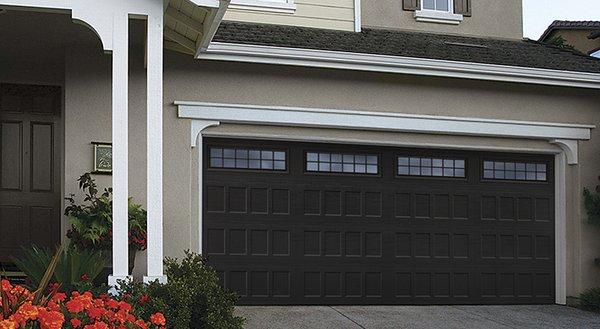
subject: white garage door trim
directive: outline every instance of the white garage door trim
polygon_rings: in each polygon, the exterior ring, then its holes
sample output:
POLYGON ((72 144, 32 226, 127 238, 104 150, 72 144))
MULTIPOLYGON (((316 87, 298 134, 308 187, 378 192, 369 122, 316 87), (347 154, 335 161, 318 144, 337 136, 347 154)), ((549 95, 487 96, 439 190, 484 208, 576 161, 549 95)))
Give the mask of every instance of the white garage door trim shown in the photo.
MULTIPOLYGON (((566 171, 567 163, 572 165, 578 162, 578 140, 589 140, 593 126, 589 125, 523 121, 499 120, 435 116, 410 115, 391 113, 322 109, 259 106, 255 105, 223 104, 176 101, 180 118, 192 119, 190 135, 192 147, 198 147, 198 181, 199 251, 202 252, 202 190, 203 160, 202 139, 206 128, 226 123, 268 125, 369 130, 399 132, 404 132, 532 139, 542 139, 548 141, 548 148, 535 150, 493 147, 473 145, 467 147, 474 150, 509 151, 555 154, 555 238, 556 304, 566 304, 566 171), (560 146, 559 150, 550 144, 560 146)), ((220 133, 220 137, 244 138, 251 137, 256 138, 290 140, 286 136, 265 134, 242 135, 220 133)), ((444 145, 448 148, 458 148, 465 149, 465 145, 444 145)), ((361 143, 360 140, 345 141, 329 140, 332 142, 361 143)), ((413 142, 410 146, 433 147, 430 145, 419 145, 413 142)), ((404 146, 402 142, 390 143, 395 145, 404 146)), ((306 136, 305 141, 310 141, 312 137, 306 136)))

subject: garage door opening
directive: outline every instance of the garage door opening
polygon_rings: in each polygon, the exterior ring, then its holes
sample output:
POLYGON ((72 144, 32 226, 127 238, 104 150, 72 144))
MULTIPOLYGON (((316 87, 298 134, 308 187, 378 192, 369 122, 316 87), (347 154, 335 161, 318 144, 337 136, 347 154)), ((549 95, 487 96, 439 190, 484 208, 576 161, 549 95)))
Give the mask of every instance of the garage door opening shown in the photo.
POLYGON ((203 150, 203 250, 219 273, 224 286, 241 296, 240 304, 250 305, 433 304, 530 304, 555 303, 554 202, 554 156, 374 146, 205 138, 203 150))

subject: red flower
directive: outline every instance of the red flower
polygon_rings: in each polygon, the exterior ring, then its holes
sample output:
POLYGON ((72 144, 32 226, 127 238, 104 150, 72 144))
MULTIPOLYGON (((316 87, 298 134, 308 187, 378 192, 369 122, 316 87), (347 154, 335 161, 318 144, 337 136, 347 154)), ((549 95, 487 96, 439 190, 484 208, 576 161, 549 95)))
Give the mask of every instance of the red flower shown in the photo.
POLYGON ((72 313, 77 313, 82 312, 85 308, 84 303, 78 298, 74 298, 66 303, 65 305, 68 311, 72 313))
MULTIPOLYGON (((0 320, 0 329, 16 329, 19 327, 18 323, 15 322, 7 319, 8 320, 0 320)), ((147 328, 146 326, 145 328, 147 328)))
POLYGON ((117 309, 119 307, 119 303, 113 299, 108 299, 106 302, 106 304, 109 308, 113 309, 117 309))
POLYGON ((140 319, 136 321, 135 322, 135 323, 139 328, 144 329, 148 329, 148 325, 142 320, 140 319))
POLYGON ((64 316, 62 313, 54 311, 46 311, 42 309, 39 313, 39 322, 42 329, 61 329, 64 322, 64 316))
POLYGON ((154 324, 160 326, 165 326, 166 324, 166 320, 163 314, 159 312, 155 313, 150 316, 150 321, 154 324))
POLYGON ((87 274, 85 272, 80 278, 81 280, 85 282, 86 280, 87 282, 89 278, 87 274))
POLYGON ((131 311, 132 307, 131 305, 125 302, 121 301, 120 303, 119 301, 119 309, 124 311, 127 312, 131 311))
POLYGON ((139 303, 142 304, 143 304, 149 301, 150 300, 150 296, 146 294, 144 294, 139 297, 139 303))
POLYGON ((1 290, 4 291, 9 292, 11 290, 12 286, 8 280, 1 280, 0 282, 1 290))
POLYGON ((73 328, 78 328, 80 327, 82 323, 81 320, 77 319, 78 318, 74 318, 70 320, 70 323, 73 328))
POLYGON ((87 311, 87 315, 92 319, 98 319, 103 316, 105 312, 104 309, 96 307, 90 307, 87 311))
POLYGON ((65 300, 66 298, 66 294, 64 293, 58 292, 53 295, 51 300, 55 302, 61 302, 65 300))

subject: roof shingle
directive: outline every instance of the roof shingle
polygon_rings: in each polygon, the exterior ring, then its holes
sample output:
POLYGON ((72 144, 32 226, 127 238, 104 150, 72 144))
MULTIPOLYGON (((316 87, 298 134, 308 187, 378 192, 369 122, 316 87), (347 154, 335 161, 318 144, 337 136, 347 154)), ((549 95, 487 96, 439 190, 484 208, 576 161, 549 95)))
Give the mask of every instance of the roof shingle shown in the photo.
POLYGON ((223 22, 212 41, 217 42, 234 43, 333 51, 421 58, 503 65, 560 70, 600 73, 600 60, 570 51, 530 40, 510 40, 449 35, 397 30, 373 29, 365 29, 361 32, 351 32, 288 26, 231 22, 223 22))

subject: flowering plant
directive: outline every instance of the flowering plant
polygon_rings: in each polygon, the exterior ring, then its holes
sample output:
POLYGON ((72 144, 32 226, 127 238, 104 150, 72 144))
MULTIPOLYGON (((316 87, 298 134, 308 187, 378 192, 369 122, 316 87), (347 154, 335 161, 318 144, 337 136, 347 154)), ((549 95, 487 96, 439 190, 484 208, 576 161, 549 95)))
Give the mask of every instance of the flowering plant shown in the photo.
MULTIPOLYGON (((112 246, 112 188, 105 189, 103 193, 98 195, 99 191, 95 181, 88 172, 78 179, 79 188, 85 192, 84 204, 77 204, 73 194, 66 198, 69 204, 65 209, 65 215, 70 217, 71 228, 68 230, 67 235, 75 246, 81 250, 111 250, 112 246)), ((147 218, 147 213, 140 205, 133 202, 131 198, 128 200, 129 238, 129 247, 138 250, 142 250, 146 249, 147 239, 146 222, 147 218)))
POLYGON ((80 293, 75 291, 68 296, 64 293, 54 291, 45 298, 37 301, 34 293, 19 285, 12 286, 8 280, 1 280, 0 315, 0 329, 31 329, 35 328, 46 329, 74 328, 89 329, 166 329, 166 320, 162 313, 157 312, 149 316, 148 320, 137 318, 132 312, 134 306, 124 301, 118 301, 105 294, 95 298, 91 292, 80 293))

